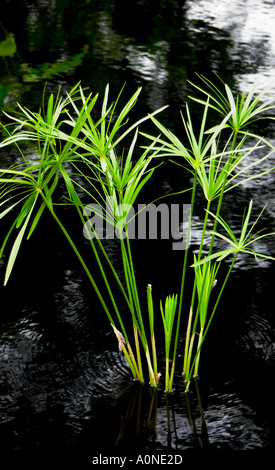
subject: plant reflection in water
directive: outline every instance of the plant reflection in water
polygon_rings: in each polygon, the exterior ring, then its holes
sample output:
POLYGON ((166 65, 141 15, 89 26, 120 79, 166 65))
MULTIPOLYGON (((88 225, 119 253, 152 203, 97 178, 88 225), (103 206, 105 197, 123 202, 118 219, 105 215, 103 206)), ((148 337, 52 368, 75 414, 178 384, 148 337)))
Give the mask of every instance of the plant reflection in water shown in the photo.
MULTIPOLYGON (((129 400, 125 403, 121 414, 119 431, 116 439, 114 443, 114 449, 119 449, 122 453, 126 451, 136 451, 146 448, 151 451, 159 450, 158 436, 158 432, 162 432, 162 440, 166 435, 166 449, 169 451, 182 450, 182 443, 178 442, 177 428, 182 425, 180 415, 175 413, 173 393, 165 394, 165 406, 166 414, 165 421, 158 422, 159 401, 162 392, 145 384, 145 385, 135 382, 129 400)), ((182 407, 186 414, 183 418, 184 424, 187 427, 186 432, 190 441, 190 432, 194 449, 204 449, 210 446, 207 430, 207 425, 204 414, 198 379, 194 380, 195 385, 194 390, 185 392, 181 398, 183 402, 182 407)))

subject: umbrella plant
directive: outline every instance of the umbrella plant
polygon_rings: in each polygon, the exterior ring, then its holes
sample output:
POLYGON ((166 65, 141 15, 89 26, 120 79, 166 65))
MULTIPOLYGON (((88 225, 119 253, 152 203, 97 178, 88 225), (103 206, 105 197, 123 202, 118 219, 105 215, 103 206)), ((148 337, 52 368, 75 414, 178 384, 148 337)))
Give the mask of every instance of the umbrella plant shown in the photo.
POLYGON ((161 318, 164 334, 165 368, 165 391, 172 392, 175 369, 179 346, 179 334, 185 335, 185 347, 182 374, 188 391, 193 375, 198 375, 202 346, 239 252, 273 259, 267 254, 256 253, 252 247, 253 242, 272 234, 253 231, 260 215, 251 226, 252 206, 251 200, 238 237, 220 215, 224 195, 245 181, 262 176, 267 172, 260 169, 261 163, 274 152, 273 146, 262 137, 245 129, 253 121, 275 107, 273 100, 261 103, 266 90, 254 99, 254 89, 247 95, 235 98, 227 84, 223 93, 208 80, 202 77, 206 89, 193 85, 205 95, 205 100, 195 97, 195 101, 203 105, 201 124, 198 134, 194 127, 189 106, 181 117, 187 140, 187 145, 180 140, 155 117, 166 107, 157 110, 129 125, 128 116, 139 98, 140 87, 121 108, 121 92, 113 104, 109 104, 109 85, 106 86, 99 114, 98 109, 99 96, 88 93, 78 84, 62 97, 60 89, 55 96, 44 93, 42 109, 37 113, 19 105, 19 114, 6 116, 12 123, 5 127, 6 136, 0 145, 1 149, 11 144, 17 147, 19 158, 11 167, 0 169, 0 218, 10 215, 12 219, 10 228, 2 241, 1 256, 6 252, 8 240, 12 242, 6 266, 4 284, 8 282, 24 238, 29 238, 38 227, 42 214, 47 210, 63 233, 89 280, 109 321, 134 378, 142 382, 148 380, 153 387, 159 386, 160 376, 158 353, 162 350, 155 326, 156 317, 161 318), (190 191, 190 213, 187 232, 186 249, 189 245, 197 192, 201 188, 205 202, 205 215, 199 249, 194 255, 192 266, 188 261, 189 248, 184 251, 182 263, 182 275, 173 293, 155 303, 152 286, 147 285, 147 310, 143 306, 144 288, 138 285, 131 243, 131 223, 136 214, 132 209, 140 193, 161 162, 161 157, 183 167, 193 176, 193 187, 182 188, 182 192, 190 191), (76 211, 85 237, 88 241, 101 275, 99 282, 91 263, 86 259, 60 215, 59 205, 71 205, 76 211), (112 261, 102 240, 104 233, 93 224, 94 217, 100 218, 119 240, 122 264, 122 273, 112 261), (232 261, 223 282, 215 286, 221 263, 231 255, 232 261), (159 135, 154 136, 140 130, 149 119, 155 126, 159 135), (21 143, 28 142, 36 146, 35 156, 30 157, 21 148, 21 143), (207 130, 209 110, 218 112, 216 125, 207 130), (220 238, 229 245, 225 250, 216 250, 216 242, 220 238), (136 148, 140 132, 149 143, 140 148, 136 148), (192 290, 186 294, 186 274, 193 279, 192 290), (211 243, 206 247, 206 235, 211 220, 211 243), (249 157, 260 150, 265 154, 254 161, 249 157), (64 192, 62 202, 55 196, 57 187, 64 192), (251 169, 258 166, 259 170, 251 175, 251 169), (147 379, 144 373, 144 363, 148 372, 147 379), (121 295, 125 306, 119 306, 121 295), (187 308, 187 319, 183 315, 187 308))
MULTIPOLYGON (((191 99, 203 106, 201 125, 197 139, 188 105, 186 105, 186 117, 181 114, 188 145, 184 145, 172 132, 161 124, 155 117, 151 118, 162 134, 153 146, 159 157, 167 157, 174 163, 183 167, 193 175, 193 184, 188 238, 189 239, 196 194, 198 185, 201 187, 205 201, 205 215, 197 257, 194 253, 194 280, 188 317, 185 332, 185 345, 183 365, 183 375, 188 391, 193 374, 198 374, 199 361, 201 348, 227 282, 240 252, 270 259, 274 259, 267 254, 255 253, 250 244, 263 237, 273 235, 275 233, 251 234, 263 211, 262 211, 247 234, 247 229, 250 222, 253 201, 250 201, 247 214, 238 241, 227 223, 220 217, 220 213, 225 193, 252 179, 261 177, 274 169, 274 166, 262 171, 260 165, 274 153, 275 147, 263 137, 247 130, 246 126, 259 119, 275 119, 273 115, 265 114, 275 108, 275 99, 260 102, 271 86, 266 87, 258 96, 254 97, 255 85, 248 94, 234 97, 229 87, 224 83, 225 93, 204 76, 200 78, 206 86, 206 90, 197 84, 192 85, 205 95, 205 100, 196 97, 191 99), (215 278, 221 261, 230 256, 234 257, 220 289, 216 289, 216 301, 213 308, 209 313, 209 300, 216 282, 215 278), (214 127, 206 129, 207 117, 210 108, 216 110, 222 117, 214 127), (229 249, 213 252, 216 238, 221 238, 229 244, 229 249), (206 247, 206 232, 209 225, 209 215, 215 225, 211 230, 211 243, 206 247), (218 223, 224 228, 230 237, 227 237, 217 232, 218 223), (252 155, 260 151, 265 153, 259 158, 251 159, 252 155), (215 213, 209 211, 216 199, 217 201, 215 213), (194 342, 198 339, 197 350, 193 353, 194 342), (203 247, 208 254, 202 258, 203 247), (252 168, 257 170, 251 174, 252 168)), ((173 360, 168 391, 172 391, 173 376, 178 346, 178 342, 185 289, 188 250, 184 254, 177 320, 177 327, 175 335, 173 360)), ((152 135, 144 134, 148 139, 153 140, 152 135)))

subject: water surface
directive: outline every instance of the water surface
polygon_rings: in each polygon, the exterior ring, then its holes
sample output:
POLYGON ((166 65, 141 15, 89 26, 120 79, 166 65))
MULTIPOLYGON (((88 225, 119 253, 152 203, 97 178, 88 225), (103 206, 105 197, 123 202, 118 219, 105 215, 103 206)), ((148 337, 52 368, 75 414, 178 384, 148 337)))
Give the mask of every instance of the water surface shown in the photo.
MULTIPOLYGON (((122 453, 128 448, 148 452, 188 451, 202 449, 240 451, 270 450, 274 441, 274 312, 273 303, 274 265, 268 261, 240 257, 205 348, 200 383, 205 420, 203 430, 195 389, 191 394, 192 422, 180 378, 176 377, 176 391, 168 404, 162 390, 154 397, 148 389, 141 390, 132 381, 127 367, 117 348, 117 343, 77 264, 52 224, 45 219, 40 238, 27 242, 8 286, 1 288, 0 355, 0 429, 3 448, 13 457, 23 455, 27 458, 36 452, 45 457, 57 449, 60 459, 83 456, 89 463, 96 452, 117 450, 122 453)), ((137 117, 169 103, 161 121, 180 137, 183 131, 180 114, 194 89, 187 80, 196 80, 196 72, 212 77, 215 72, 237 92, 247 92, 257 79, 259 91, 275 78, 275 3, 271 1, 223 1, 186 1, 140 2, 108 1, 78 3, 70 0, 50 2, 28 0, 16 5, 3 1, 0 36, 2 42, 12 33, 18 49, 14 55, 1 57, 0 101, 5 112, 14 112, 17 101, 35 110, 39 108, 45 83, 49 91, 56 92, 59 86, 66 92, 79 80, 93 91, 102 93, 109 82, 113 98, 127 81, 125 92, 127 97, 142 85, 143 91, 135 111, 137 117)), ((228 193, 225 210, 228 219, 236 229, 241 221, 244 207, 252 197, 256 215, 268 203, 263 218, 263 225, 274 231, 274 174, 270 173, 261 180, 252 180, 238 187, 236 193, 228 193)), ((145 267, 144 257, 137 251, 139 275, 145 285, 153 279, 160 292, 173 285, 179 271, 176 257, 160 244, 147 246, 152 262, 145 267), (174 266, 168 280, 165 276, 168 261, 174 266)), ((188 180, 168 166, 161 170, 149 186, 149 193, 178 191, 188 180)), ((203 216, 199 206, 193 222, 192 249, 197 251, 203 216)), ((6 166, 14 162, 15 152, 9 148, 0 151, 0 163, 6 166)), ((274 240, 263 239, 256 248, 275 257, 274 240)), ((273 122, 262 129, 266 138, 275 143, 273 122)), ((109 247, 113 261, 120 262, 116 245, 109 247)), ((274 155, 264 162, 263 171, 274 167, 274 155)), ((267 98, 274 97, 274 87, 268 91, 267 98)), ((199 107, 193 107, 194 115, 200 116, 199 107)), ((0 266, 3 273, 4 257, 0 266)))

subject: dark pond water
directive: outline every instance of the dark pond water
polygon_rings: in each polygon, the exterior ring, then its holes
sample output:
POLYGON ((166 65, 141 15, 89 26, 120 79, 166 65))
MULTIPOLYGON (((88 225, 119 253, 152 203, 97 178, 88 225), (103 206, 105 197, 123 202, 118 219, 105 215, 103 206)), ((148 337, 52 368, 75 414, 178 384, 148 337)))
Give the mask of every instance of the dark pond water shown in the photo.
MULTIPOLYGON (((168 401, 162 389, 155 394, 145 386, 141 388, 133 382, 109 326, 80 269, 53 223, 45 218, 38 236, 25 244, 9 284, 1 288, 0 335, 0 456, 38 461, 59 459, 61 463, 74 459, 88 468, 97 455, 133 455, 141 453, 150 455, 176 453, 185 456, 204 449, 211 451, 270 451, 274 444, 274 307, 273 296, 275 264, 240 257, 217 315, 204 352, 199 383, 204 419, 201 414, 194 388, 186 398, 180 376, 175 378, 175 391, 168 401)), ((88 0, 22 1, 2 0, 0 19, 0 103, 5 112, 14 112, 17 101, 33 109, 39 108, 45 83, 55 93, 60 85, 66 92, 78 81, 96 92, 103 92, 108 82, 114 98, 126 81, 126 96, 142 86, 142 95, 135 109, 137 117, 168 104, 169 108, 163 113, 162 122, 178 135, 182 132, 180 113, 191 91, 189 83, 198 72, 210 77, 216 72, 236 91, 247 92, 258 77, 260 90, 275 77, 275 2, 271 0, 167 1, 88 0), (9 38, 8 49, 2 43, 9 38)), ((275 228, 274 172, 262 179, 244 184, 227 197, 225 210, 229 220, 240 222, 244 205, 253 197, 256 214, 269 202, 262 221, 272 232, 275 228)), ((150 281, 161 292, 169 290, 178 274, 178 259, 165 245, 156 243, 137 249, 137 270, 144 286, 150 281), (150 254, 150 264, 145 264, 150 254)), ((156 195, 179 190, 182 186, 181 175, 165 167, 147 188, 156 195)), ((193 220, 192 249, 197 249, 202 220, 199 209, 193 220)), ((261 242, 257 248, 275 256, 274 239, 261 242)), ((9 165, 15 158, 10 148, 0 153, 1 165, 9 165)), ((274 124, 268 124, 260 131, 275 144, 274 124)), ((114 260, 119 256, 115 244, 108 248, 114 260)), ((265 170, 274 166, 274 155, 265 164, 265 170)), ((74 226, 73 216, 68 210, 67 219, 74 226)), ((1 283, 3 278, 4 258, 1 262, 1 283)), ((267 96, 274 96, 274 87, 267 96)))

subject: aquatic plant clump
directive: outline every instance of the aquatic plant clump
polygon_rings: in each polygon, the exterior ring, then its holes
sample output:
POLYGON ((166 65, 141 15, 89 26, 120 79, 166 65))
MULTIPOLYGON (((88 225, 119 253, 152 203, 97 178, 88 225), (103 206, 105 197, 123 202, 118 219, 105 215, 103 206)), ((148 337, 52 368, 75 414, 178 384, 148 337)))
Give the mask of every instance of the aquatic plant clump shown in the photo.
MULTIPOLYGON (((262 101, 267 89, 254 98, 254 87, 249 94, 235 97, 227 84, 222 92, 205 77, 200 77, 206 88, 194 85, 206 99, 193 98, 203 108, 199 133, 194 129, 190 108, 186 104, 186 115, 181 115, 187 145, 179 139, 155 117, 166 108, 161 108, 128 126, 128 117, 139 97, 141 88, 120 108, 122 89, 114 103, 109 104, 109 86, 106 87, 98 116, 99 95, 89 94, 78 84, 62 97, 60 90, 46 99, 46 89, 43 98, 43 106, 38 113, 19 106, 19 113, 13 116, 7 115, 11 123, 4 128, 6 135, 0 146, 16 145, 20 158, 9 168, 0 169, 0 218, 11 216, 11 226, 2 242, 0 257, 6 252, 8 241, 11 246, 5 270, 4 285, 8 282, 24 238, 29 238, 38 227, 44 211, 48 211, 62 232, 79 262, 101 304, 134 378, 142 383, 148 379, 153 388, 160 387, 163 374, 165 392, 172 392, 176 365, 181 368, 186 391, 198 373, 204 341, 239 253, 274 260, 271 256, 253 251, 253 242, 274 234, 255 229, 262 212, 251 222, 253 203, 250 201, 237 235, 220 215, 225 194, 246 181, 263 176, 274 168, 262 172, 261 164, 273 154, 275 149, 266 139, 245 129, 257 119, 275 119, 265 114, 275 108, 275 100, 262 101), (172 165, 179 165, 192 175, 193 183, 191 187, 183 187, 181 191, 186 196, 185 231, 176 230, 175 240, 182 238, 182 244, 173 244, 182 259, 182 274, 173 292, 163 299, 154 299, 154 285, 140 286, 137 280, 132 244, 134 223, 141 214, 147 211, 155 218, 155 198, 134 210, 137 199, 145 186, 164 159, 172 165), (63 192, 63 205, 70 205, 75 209, 85 238, 88 242, 101 277, 100 281, 92 263, 85 258, 59 214, 60 201, 56 197, 57 188, 63 192), (205 215, 198 252, 192 253, 193 261, 190 267, 191 231, 198 191, 202 192, 205 202, 205 215), (115 234, 119 242, 123 270, 113 262, 106 249, 104 238, 113 239, 115 234), (30 158, 19 146, 27 141, 36 146, 36 156, 30 158), (228 256, 231 262, 223 280, 215 281, 221 273, 220 266, 228 256), (209 110, 216 112, 217 119, 215 127, 207 128, 209 110), (147 133, 142 129, 148 120, 156 126, 156 136, 147 133), (159 350, 165 350, 165 372, 159 369, 159 350), (155 327, 156 320, 160 319, 163 327, 163 345, 155 327), (148 144, 136 148, 140 133, 148 144), (228 247, 218 251, 216 242, 221 239, 228 247), (186 293, 186 278, 192 279, 192 289, 186 293), (179 335, 185 338, 184 351, 180 351, 179 335), (249 158, 260 149, 263 156, 257 159, 249 158), (184 359, 180 366, 179 353, 184 359), (205 235, 210 233, 210 244, 205 235), (121 297, 125 305, 121 309, 121 297)), ((138 238, 145 238, 144 232, 138 230, 138 238)))

